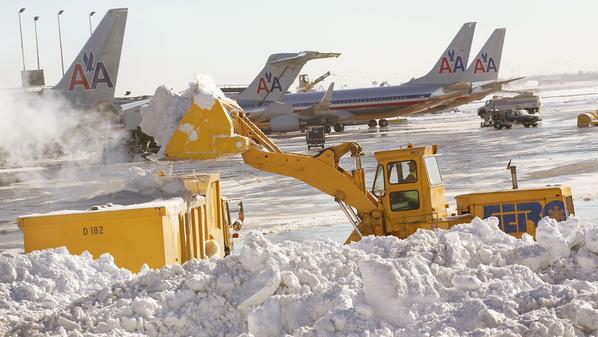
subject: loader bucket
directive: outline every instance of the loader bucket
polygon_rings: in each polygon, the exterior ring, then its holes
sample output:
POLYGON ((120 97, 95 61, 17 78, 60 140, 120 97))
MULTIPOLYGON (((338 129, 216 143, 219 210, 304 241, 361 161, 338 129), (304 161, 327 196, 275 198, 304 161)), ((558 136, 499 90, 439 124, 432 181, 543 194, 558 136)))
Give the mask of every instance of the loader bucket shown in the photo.
POLYGON ((190 159, 197 160, 214 159, 224 156, 242 153, 249 148, 249 138, 234 134, 234 127, 230 117, 219 100, 217 98, 210 109, 202 108, 193 102, 180 121, 177 128, 166 145, 163 159, 172 160, 190 159))

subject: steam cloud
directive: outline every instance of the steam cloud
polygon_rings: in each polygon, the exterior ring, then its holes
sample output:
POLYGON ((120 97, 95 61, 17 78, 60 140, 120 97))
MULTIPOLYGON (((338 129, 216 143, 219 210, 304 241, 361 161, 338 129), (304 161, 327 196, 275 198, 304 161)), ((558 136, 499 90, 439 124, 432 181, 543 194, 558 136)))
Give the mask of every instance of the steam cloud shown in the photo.
POLYGON ((87 158, 98 161, 112 155, 114 149, 124 142, 125 132, 114 128, 113 119, 117 118, 113 112, 79 111, 63 98, 53 95, 25 94, 21 92, 0 92, 0 164, 16 164, 43 159, 56 159, 87 158))

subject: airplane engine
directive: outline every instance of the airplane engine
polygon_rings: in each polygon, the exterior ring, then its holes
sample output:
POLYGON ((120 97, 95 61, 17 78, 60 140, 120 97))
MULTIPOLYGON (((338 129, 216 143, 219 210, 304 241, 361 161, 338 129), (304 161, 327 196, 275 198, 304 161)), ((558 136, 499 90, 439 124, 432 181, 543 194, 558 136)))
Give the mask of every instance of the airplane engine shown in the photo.
POLYGON ((300 122, 298 117, 290 115, 275 117, 270 120, 270 130, 274 132, 281 132, 300 131, 300 122))

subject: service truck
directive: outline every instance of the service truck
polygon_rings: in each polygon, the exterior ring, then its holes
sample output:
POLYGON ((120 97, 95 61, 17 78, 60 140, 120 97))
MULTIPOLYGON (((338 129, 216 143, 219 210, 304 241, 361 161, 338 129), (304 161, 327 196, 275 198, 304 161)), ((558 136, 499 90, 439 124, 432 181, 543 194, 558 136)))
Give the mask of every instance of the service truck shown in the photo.
POLYGON ((478 108, 478 116, 484 120, 481 123, 481 127, 488 127, 493 126, 492 119, 494 113, 500 111, 521 110, 525 110, 531 114, 539 112, 541 106, 540 97, 530 92, 523 92, 513 97, 509 97, 495 96, 485 102, 484 106, 478 108))

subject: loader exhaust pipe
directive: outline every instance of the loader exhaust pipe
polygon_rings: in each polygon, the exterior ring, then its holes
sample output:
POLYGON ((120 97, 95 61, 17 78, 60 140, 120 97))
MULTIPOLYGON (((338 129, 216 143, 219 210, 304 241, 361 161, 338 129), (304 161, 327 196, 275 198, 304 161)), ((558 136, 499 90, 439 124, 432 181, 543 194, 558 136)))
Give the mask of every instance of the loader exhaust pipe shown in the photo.
POLYGON ((514 189, 518 189, 518 182, 517 177, 516 166, 512 165, 511 164, 511 159, 510 159, 506 169, 509 170, 510 170, 511 174, 512 182, 512 188, 514 189))

